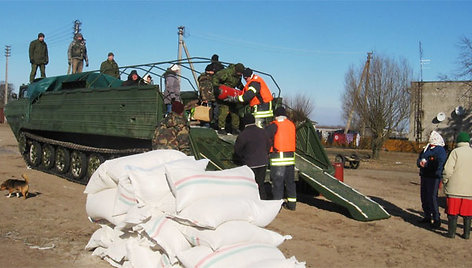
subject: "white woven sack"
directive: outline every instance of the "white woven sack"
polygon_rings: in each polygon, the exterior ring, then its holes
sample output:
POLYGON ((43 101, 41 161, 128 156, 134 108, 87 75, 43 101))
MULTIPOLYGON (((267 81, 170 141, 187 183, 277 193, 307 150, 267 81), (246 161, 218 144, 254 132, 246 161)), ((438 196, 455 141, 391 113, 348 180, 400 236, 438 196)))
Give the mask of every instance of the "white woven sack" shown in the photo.
POLYGON ((211 253, 211 249, 207 247, 201 246, 196 247, 178 254, 179 259, 185 267, 198 267, 225 268, 230 267, 234 268, 243 267, 261 267, 259 266, 254 266, 255 263, 263 263, 264 260, 275 260, 284 261, 285 258, 281 251, 276 247, 267 244, 245 243, 223 247, 218 250, 211 253))
POLYGON ((130 267, 144 267, 149 268, 156 267, 163 267, 170 266, 169 262, 166 266, 164 262, 169 260, 167 258, 163 258, 163 255, 158 251, 152 250, 148 244, 143 242, 138 239, 129 239, 126 243, 127 258, 129 261, 130 267))
POLYGON ((85 247, 85 249, 90 250, 100 247, 103 248, 107 248, 113 243, 115 235, 116 235, 114 230, 110 227, 106 225, 101 225, 101 228, 96 230, 92 235, 88 243, 85 247))
POLYGON ((154 204, 158 204, 161 199, 171 192, 167 182, 164 165, 160 165, 149 169, 137 169, 129 171, 129 178, 135 190, 135 195, 139 203, 154 204))
POLYGON ((190 226, 182 226, 181 231, 190 243, 194 246, 198 246, 203 245, 211 247, 214 251, 224 246, 241 243, 258 243, 267 244, 278 247, 281 244, 287 239, 292 239, 290 235, 283 236, 273 231, 262 228, 245 221, 229 221, 220 225, 214 230, 210 229, 198 228, 190 226))
POLYGON ((118 181, 119 180, 113 180, 107 173, 108 168, 109 164, 109 161, 104 161, 106 162, 102 163, 92 175, 84 191, 84 193, 89 194, 93 194, 108 189, 112 189, 117 187, 118 181))
POLYGON ((254 174, 250 168, 245 166, 219 171, 200 171, 188 168, 186 169, 176 168, 169 164, 166 164, 166 171, 170 186, 176 198, 176 210, 179 212, 196 201, 205 198, 218 196, 231 197, 235 196, 252 200, 259 200, 258 186, 254 179, 254 174))
POLYGON ((112 215, 116 197, 117 193, 117 188, 112 188, 101 191, 97 193, 87 195, 86 204, 86 212, 93 222, 98 222, 101 220, 105 220, 114 225, 118 225, 125 219, 125 215, 114 216, 112 215))
POLYGON ((117 192, 113 209, 112 215, 115 216, 126 214, 131 208, 138 204, 138 200, 136 196, 136 192, 130 180, 127 178, 120 180, 118 185, 117 192))
POLYGON ((292 257, 284 260, 281 260, 277 258, 275 259, 271 259, 263 260, 251 264, 252 267, 269 268, 305 268, 307 263, 303 262, 299 262, 293 255, 292 257))
POLYGON ((129 167, 140 169, 148 169, 174 160, 188 158, 194 158, 187 156, 182 152, 175 150, 154 150, 152 151, 118 158, 110 160, 108 166, 107 173, 109 176, 117 181, 124 179, 128 177, 128 171, 129 167))
POLYGON ((213 252, 214 251, 210 248, 206 246, 197 246, 181 252, 177 255, 178 259, 183 266, 186 267, 197 267, 197 265, 199 265, 200 260, 204 259, 206 256, 210 256, 213 252))
POLYGON ((177 262, 176 256, 180 252, 190 248, 191 246, 189 243, 177 227, 178 223, 168 218, 163 214, 154 213, 153 217, 147 222, 143 225, 144 231, 150 239, 163 249, 169 258, 170 262, 173 264, 177 262))
POLYGON ((246 198, 234 197, 217 196, 203 199, 194 202, 176 215, 174 217, 180 221, 189 224, 200 227, 214 229, 224 222, 237 220, 242 221, 247 221, 256 224, 257 226, 264 227, 274 220, 280 209, 283 200, 273 200, 269 201, 261 200, 251 200, 246 198))

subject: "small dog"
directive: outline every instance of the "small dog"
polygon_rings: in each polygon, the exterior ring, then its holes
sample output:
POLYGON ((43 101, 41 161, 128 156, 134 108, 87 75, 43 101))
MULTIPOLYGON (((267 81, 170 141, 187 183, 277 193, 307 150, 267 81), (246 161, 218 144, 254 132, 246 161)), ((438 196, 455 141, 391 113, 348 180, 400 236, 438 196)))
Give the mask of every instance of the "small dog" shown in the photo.
POLYGON ((28 194, 29 188, 29 180, 26 174, 22 174, 23 181, 15 179, 9 179, 2 183, 0 187, 1 191, 5 190, 9 190, 8 198, 12 196, 10 195, 16 191, 17 197, 19 197, 19 195, 20 191, 21 192, 24 198, 25 199, 26 199, 28 194))

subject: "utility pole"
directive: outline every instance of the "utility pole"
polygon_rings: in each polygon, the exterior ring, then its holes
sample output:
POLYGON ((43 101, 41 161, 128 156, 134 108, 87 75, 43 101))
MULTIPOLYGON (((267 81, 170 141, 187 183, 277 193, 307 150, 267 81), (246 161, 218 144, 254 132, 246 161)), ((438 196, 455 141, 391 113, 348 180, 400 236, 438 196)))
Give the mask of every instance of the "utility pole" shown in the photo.
POLYGON ((368 52, 367 55, 367 60, 364 67, 359 83, 355 91, 355 92, 352 105, 349 114, 345 129, 344 134, 347 134, 350 128, 351 122, 353 117, 354 111, 358 97, 359 97, 360 90, 362 86, 364 80, 365 80, 365 84, 367 89, 369 78, 369 73, 370 63, 372 56, 373 52, 368 52))
POLYGON ((420 81, 416 89, 415 100, 415 123, 414 127, 415 131, 415 138, 416 142, 421 142, 422 140, 422 134, 423 130, 422 125, 423 115, 422 104, 422 100, 423 78, 423 65, 428 63, 431 60, 423 59, 423 53, 422 44, 420 40, 419 45, 420 68, 420 81))
MULTIPOLYGON (((8 101, 8 60, 11 55, 11 46, 7 45, 6 44, 5 49, 6 64, 5 75, 5 81, 4 100, 4 111, 8 101)), ((6 122, 6 117, 4 117, 4 122, 6 122)))
MULTIPOLYGON (((190 55, 188 51, 187 47, 183 39, 183 37, 185 30, 185 26, 179 26, 178 29, 178 64, 181 68, 182 54, 182 49, 184 49, 189 64, 197 87, 199 86, 197 75, 193 66, 193 64, 190 59, 190 55)), ((181 69, 180 71, 179 75, 182 74, 181 73, 181 69)), ((180 76, 179 76, 179 80, 180 80, 180 76)))
POLYGON ((186 26, 179 26, 178 29, 178 61, 179 65, 180 65, 182 58, 183 39, 183 38, 185 27, 186 26))

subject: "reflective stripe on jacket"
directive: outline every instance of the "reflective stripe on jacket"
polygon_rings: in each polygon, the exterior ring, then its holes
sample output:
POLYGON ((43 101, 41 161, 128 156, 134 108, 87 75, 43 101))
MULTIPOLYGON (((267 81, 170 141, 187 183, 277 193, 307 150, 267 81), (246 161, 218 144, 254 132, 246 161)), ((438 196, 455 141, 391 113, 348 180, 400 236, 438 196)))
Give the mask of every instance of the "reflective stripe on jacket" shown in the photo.
POLYGON ((253 98, 249 100, 249 104, 253 109, 253 113, 256 118, 265 118, 273 116, 272 103, 273 97, 267 85, 264 80, 257 75, 253 74, 246 84, 243 90, 243 94, 239 96, 239 101, 244 102, 244 93, 251 91, 253 92, 254 96, 253 98), (258 82, 258 86, 254 84, 258 82))
POLYGON ((295 159, 294 152, 279 152, 277 153, 271 153, 270 156, 270 165, 273 166, 282 166, 295 165, 295 159))

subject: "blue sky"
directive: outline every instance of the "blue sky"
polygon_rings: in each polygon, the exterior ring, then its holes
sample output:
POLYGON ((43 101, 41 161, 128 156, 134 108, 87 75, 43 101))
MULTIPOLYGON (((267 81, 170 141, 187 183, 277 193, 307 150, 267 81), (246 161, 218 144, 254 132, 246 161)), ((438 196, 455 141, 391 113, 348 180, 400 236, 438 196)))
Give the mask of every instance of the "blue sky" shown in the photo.
POLYGON ((472 2, 468 1, 98 1, 0 1, 2 12, 0 19, 0 47, 2 51, 0 59, 0 81, 5 79, 4 45, 12 45, 12 51, 9 60, 9 81, 17 87, 28 80, 30 69, 28 54, 29 42, 36 39, 38 32, 44 32, 49 49, 50 60, 46 70, 47 76, 62 75, 67 71, 67 49, 72 37, 72 23, 78 18, 82 23, 82 32, 87 41, 90 63, 88 70, 97 70, 109 51, 113 51, 120 66, 177 59, 177 27, 183 24, 186 28, 185 41, 192 56, 210 57, 214 53, 219 54, 222 61, 243 63, 251 68, 271 73, 282 89, 282 96, 293 96, 298 93, 305 94, 314 102, 315 108, 311 118, 324 125, 341 125, 341 96, 344 90, 344 76, 350 65, 359 65, 365 62, 367 52, 395 57, 406 57, 415 73, 415 79, 419 79, 419 41, 423 43, 424 58, 432 60, 423 71, 424 80, 437 80, 438 74, 450 74, 455 71, 458 52, 457 43, 462 36, 472 37, 470 22, 472 2))

